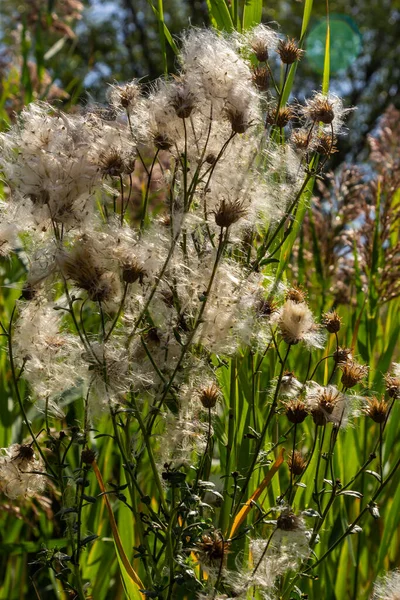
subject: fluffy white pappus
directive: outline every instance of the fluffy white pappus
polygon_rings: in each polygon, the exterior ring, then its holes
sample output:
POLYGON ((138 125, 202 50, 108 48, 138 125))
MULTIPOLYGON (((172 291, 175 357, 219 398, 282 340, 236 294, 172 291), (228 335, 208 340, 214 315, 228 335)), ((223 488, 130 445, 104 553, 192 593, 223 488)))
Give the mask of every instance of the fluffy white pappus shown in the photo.
POLYGON ((11 499, 15 499, 19 497, 27 497, 43 491, 46 481, 46 476, 41 474, 44 470, 44 465, 42 459, 36 456, 35 451, 31 445, 12 444, 9 448, 4 448, 0 449, 0 489, 5 495, 11 499))
POLYGON ((78 115, 66 116, 43 104, 31 104, 22 112, 18 121, 9 132, 1 135, 0 143, 3 151, 0 164, 12 186, 24 198, 29 198, 31 202, 30 210, 33 215, 47 213, 47 221, 51 218, 57 222, 67 223, 81 219, 81 214, 90 209, 91 194, 99 177, 98 168, 90 160, 89 155, 91 147, 96 138, 96 131, 87 126, 85 118, 78 115))
POLYGON ((320 330, 319 326, 315 323, 313 314, 305 302, 298 303, 289 299, 284 304, 271 318, 271 322, 278 324, 279 333, 287 344, 295 345, 302 341, 308 348, 324 348, 325 336, 320 330))
POLYGON ((400 571, 396 570, 387 573, 376 581, 374 585, 373 592, 370 600, 400 600, 400 571))
POLYGON ((59 398, 68 390, 77 386, 83 374, 80 370, 79 363, 80 347, 76 337, 62 331, 62 314, 54 309, 54 304, 39 302, 32 301, 25 305, 21 305, 22 309, 19 317, 16 322, 13 340, 15 358, 23 368, 22 375, 31 385, 38 410, 47 410, 58 418, 63 418, 63 411, 58 402, 59 398))
MULTIPOLYGON (((5 257, 9 256, 18 245, 18 229, 15 224, 2 221, 0 224, 0 257, 5 257)), ((0 212, 0 220, 2 216, 0 212)))
MULTIPOLYGON (((198 96, 213 105, 213 118, 219 118, 228 100, 234 89, 239 83, 251 87, 251 72, 248 64, 236 53, 233 42, 219 35, 211 29, 200 30, 192 29, 184 34, 181 55, 182 69, 191 87, 198 90, 198 96)), ((209 114, 209 109, 205 109, 205 114, 209 114)))
POLYGON ((85 380, 89 403, 89 408, 91 416, 95 418, 108 411, 113 407, 120 404, 125 394, 130 390, 131 386, 130 368, 128 354, 118 338, 112 337, 106 345, 98 342, 92 342, 81 355, 82 362, 85 369, 85 380))
POLYGON ((159 459, 160 465, 167 463, 174 468, 187 467, 196 462, 198 457, 204 452, 206 446, 207 440, 208 425, 201 420, 200 407, 193 401, 179 408, 179 415, 172 415, 170 411, 165 415, 166 422, 165 425, 165 431, 160 437, 160 449, 161 455, 159 459))

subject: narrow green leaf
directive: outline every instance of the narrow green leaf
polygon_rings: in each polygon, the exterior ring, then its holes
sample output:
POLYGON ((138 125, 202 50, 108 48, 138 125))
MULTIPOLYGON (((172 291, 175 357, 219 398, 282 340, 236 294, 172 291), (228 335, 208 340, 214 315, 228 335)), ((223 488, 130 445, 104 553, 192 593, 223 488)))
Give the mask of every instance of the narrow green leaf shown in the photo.
POLYGON ((312 11, 313 4, 313 0, 306 0, 305 2, 303 14, 302 29, 301 27, 300 41, 302 42, 306 33, 311 15, 312 11))
POLYGON ((322 92, 327 95, 329 90, 330 72, 330 31, 329 8, 329 2, 330 1, 326 0, 327 18, 326 16, 327 21, 327 25, 325 46, 324 65, 322 87, 322 92))

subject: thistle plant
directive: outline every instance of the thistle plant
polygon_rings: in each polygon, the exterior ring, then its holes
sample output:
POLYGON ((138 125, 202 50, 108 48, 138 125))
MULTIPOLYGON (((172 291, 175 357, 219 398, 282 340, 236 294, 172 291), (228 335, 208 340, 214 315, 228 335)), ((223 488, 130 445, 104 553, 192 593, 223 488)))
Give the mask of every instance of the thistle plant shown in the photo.
POLYGON ((47 494, 56 510, 66 544, 54 551, 45 547, 33 561, 32 584, 36 590, 47 582, 81 600, 100 593, 91 574, 93 556, 100 556, 106 534, 90 514, 101 506, 113 539, 127 598, 290 598, 347 535, 358 532, 364 514, 379 515, 377 500, 396 472, 398 462, 388 473, 384 463, 384 434, 400 389, 399 366, 386 373, 386 397, 376 398, 367 388, 368 368, 341 337, 342 322, 339 313, 313 314, 305 289, 287 281, 280 269, 300 206, 308 200, 314 179, 320 177, 342 131, 346 112, 338 96, 317 92, 303 104, 285 105, 283 92, 289 67, 304 54, 294 40, 280 40, 274 30, 261 25, 243 35, 221 36, 210 30, 189 30, 182 38, 178 75, 143 88, 137 81, 110 87, 108 108, 68 114, 42 103, 27 105, 10 131, 1 136, 1 167, 9 186, 8 201, 1 205, 0 252, 4 257, 16 254, 26 273, 17 301, 1 327, 7 349, 14 396, 22 418, 18 439, 0 456, 0 487, 11 500, 47 494), (369 459, 355 466, 351 480, 341 481, 335 451, 340 435, 358 419, 371 420, 374 440, 369 459), (317 549, 333 507, 347 500, 360 502, 365 492, 365 502, 340 535, 322 553, 317 549), (372 487, 363 483, 372 461, 377 463, 372 487), (308 470, 314 474, 314 486, 301 482, 308 470), (284 80, 273 77, 280 60, 284 80), (124 516, 125 532, 113 515, 124 516), (362 480, 362 491, 352 489, 362 480))

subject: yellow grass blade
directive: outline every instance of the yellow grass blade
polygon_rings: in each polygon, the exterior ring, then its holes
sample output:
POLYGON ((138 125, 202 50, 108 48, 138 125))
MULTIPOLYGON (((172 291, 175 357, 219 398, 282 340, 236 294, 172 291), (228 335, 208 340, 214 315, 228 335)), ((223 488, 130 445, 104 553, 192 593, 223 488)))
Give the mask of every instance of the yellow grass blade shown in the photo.
POLYGON ((120 565, 123 577, 126 584, 126 579, 125 575, 134 583, 137 588, 135 591, 135 597, 145 599, 145 595, 140 592, 140 589, 144 589, 144 586, 140 578, 131 565, 124 551, 115 520, 110 502, 109 501, 101 474, 97 465, 96 461, 93 461, 92 467, 100 488, 103 493, 103 498, 106 505, 112 530, 114 540, 117 550, 120 565))
POLYGON ((253 505, 253 502, 257 500, 261 494, 269 484, 283 462, 284 448, 282 448, 280 454, 271 468, 261 483, 249 499, 244 505, 237 515, 233 523, 230 533, 230 538, 232 538, 240 526, 246 518, 251 509, 253 505))

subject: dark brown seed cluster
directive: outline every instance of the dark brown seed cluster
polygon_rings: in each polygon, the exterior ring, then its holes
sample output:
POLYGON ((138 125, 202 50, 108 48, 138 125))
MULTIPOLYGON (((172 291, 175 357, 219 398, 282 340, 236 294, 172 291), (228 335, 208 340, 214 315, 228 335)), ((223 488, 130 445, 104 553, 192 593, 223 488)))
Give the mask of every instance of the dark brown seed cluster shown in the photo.
POLYGON ((165 150, 165 151, 170 149, 172 145, 172 143, 166 135, 161 133, 156 134, 153 139, 155 147, 160 150, 165 150))
POLYGON ((124 173, 125 169, 124 161, 118 149, 111 147, 108 151, 101 154, 99 158, 99 164, 101 172, 105 177, 117 177, 124 173))
POLYGON ((253 51, 256 56, 257 60, 260 62, 265 62, 267 61, 269 57, 269 53, 267 45, 261 40, 258 39, 253 41, 251 45, 253 51))
POLYGON ((316 138, 314 142, 313 147, 315 151, 323 156, 330 156, 338 151, 336 145, 335 147, 336 138, 330 134, 322 132, 320 132, 316 138))
POLYGON ((336 351, 333 354, 334 361, 338 364, 342 364, 352 360, 352 351, 350 348, 346 348, 338 347, 336 351))
POLYGON ((294 130, 291 136, 291 141, 296 148, 301 151, 307 150, 309 146, 310 142, 310 132, 304 129, 294 130))
POLYGON ((34 450, 30 444, 21 444, 17 449, 16 453, 14 457, 16 459, 20 459, 24 461, 30 462, 33 460, 34 456, 34 450))
POLYGON ((298 47, 296 41, 293 39, 288 39, 284 41, 282 39, 278 45, 277 51, 283 63, 289 65, 295 62, 300 60, 304 53, 304 51, 298 47))
POLYGON ((116 293, 116 279, 113 273, 105 270, 94 257, 93 250, 85 243, 80 243, 69 253, 60 257, 59 260, 61 269, 65 278, 72 280, 78 288, 86 291, 90 299, 94 301, 107 301, 116 293))
POLYGON ((271 317, 273 313, 277 312, 278 308, 277 303, 272 300, 263 298, 256 304, 256 311, 258 316, 262 318, 267 318, 271 317))
POLYGON ((311 412, 313 419, 315 424, 319 426, 324 426, 328 421, 328 416, 332 414, 335 408, 342 398, 342 394, 338 390, 334 389, 327 388, 323 388, 323 390, 319 396, 317 406, 315 406, 311 412))

